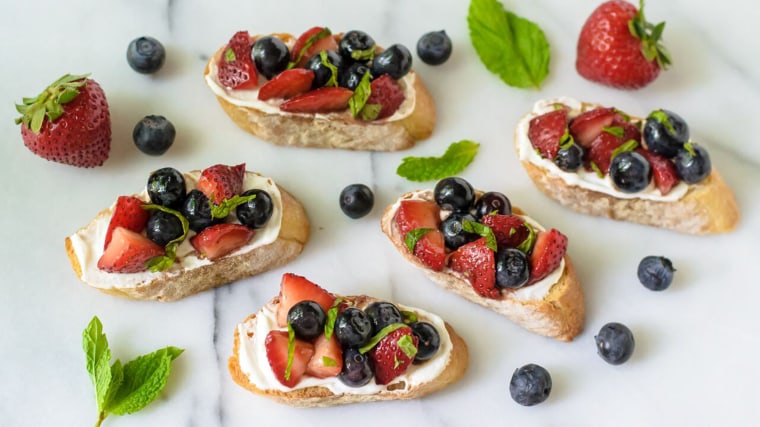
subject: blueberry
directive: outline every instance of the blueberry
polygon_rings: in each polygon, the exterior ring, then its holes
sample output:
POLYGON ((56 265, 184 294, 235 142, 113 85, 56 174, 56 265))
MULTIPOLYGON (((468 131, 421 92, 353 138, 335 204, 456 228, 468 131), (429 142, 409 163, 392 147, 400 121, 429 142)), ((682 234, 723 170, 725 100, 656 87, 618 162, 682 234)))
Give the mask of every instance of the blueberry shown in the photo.
POLYGON ((353 90, 357 88, 363 77, 366 73, 370 73, 370 82, 373 78, 369 67, 362 63, 358 62, 353 64, 346 70, 341 78, 340 82, 340 86, 353 90))
POLYGON ((452 42, 448 35, 443 30, 426 33, 419 39, 416 47, 418 57, 425 63, 431 65, 440 65, 447 61, 452 52, 452 42))
POLYGON ((496 286, 503 288, 509 288, 513 289, 522 287, 526 284, 529 278, 530 268, 528 258, 525 253, 518 249, 514 248, 503 248, 498 251, 495 257, 496 279, 496 286))
POLYGON ((183 236, 183 227, 181 221, 176 215, 159 210, 155 210, 151 214, 147 222, 146 229, 146 233, 148 238, 160 246, 166 246, 169 242, 183 236))
POLYGON ((339 53, 348 61, 363 61, 372 59, 375 51, 375 42, 371 36, 362 31, 354 30, 345 33, 339 43, 339 53))
POLYGON ((221 222, 221 219, 213 219, 211 215, 211 208, 207 196, 202 192, 196 189, 192 189, 187 195, 180 209, 181 214, 188 220, 190 229, 196 232, 199 232, 208 227, 217 223, 221 222))
POLYGON ((412 58, 411 54, 407 48, 400 44, 394 44, 389 47, 375 56, 372 62, 372 74, 377 77, 387 74, 395 80, 402 78, 411 70, 412 62, 412 58))
POLYGON ((429 360, 436 354, 440 347, 440 336, 436 328, 431 323, 418 321, 410 324, 409 325, 414 335, 418 337, 418 350, 415 357, 414 362, 421 362, 429 360))
POLYGON ((640 282, 647 288, 654 291, 659 291, 667 289, 672 282, 675 270, 670 260, 661 256, 645 256, 640 262, 638 266, 637 273, 640 282))
POLYGON ((162 66, 165 60, 165 50, 162 44, 154 38, 145 36, 132 40, 128 46, 127 53, 127 61, 131 68, 136 71, 143 74, 150 74, 159 70, 162 66))
POLYGON ((679 150, 689 139, 689 128, 685 121, 677 114, 667 110, 660 109, 652 112, 646 119, 643 128, 643 137, 648 149, 653 152, 664 156, 668 158, 673 158, 679 150))
POLYGON ((534 364, 528 364, 517 369, 513 374, 509 386, 510 394, 514 401, 523 406, 532 406, 543 402, 549 397, 552 387, 552 381, 549 372, 541 366, 534 364))
POLYGON ((480 235, 468 232, 464 230, 463 221, 477 222, 475 216, 467 212, 453 212, 439 224, 439 228, 443 235, 446 247, 452 250, 455 250, 464 245, 478 239, 480 235))
POLYGON ((370 188, 363 184, 353 184, 344 188, 340 194, 339 205, 344 214, 353 219, 357 219, 366 215, 372 210, 374 203, 374 195, 370 188))
POLYGON ((635 193, 643 190, 648 186, 651 178, 651 165, 641 154, 634 152, 623 152, 614 157, 610 165, 609 173, 615 188, 626 193, 635 193))
POLYGON ((503 215, 509 215, 512 213, 511 204, 507 196, 499 192, 485 192, 478 200, 475 205, 474 214, 477 219, 480 219, 484 216, 493 213, 503 215))
POLYGON ((353 307, 349 307, 339 313, 335 320, 334 331, 337 339, 342 347, 360 347, 368 342, 372 332, 372 326, 369 316, 363 311, 353 307))
POLYGON ((145 117, 137 123, 133 130, 133 140, 138 149, 144 153, 150 155, 160 155, 166 152, 172 145, 176 135, 176 131, 172 123, 163 116, 157 115, 150 115, 145 117))
POLYGON ((462 212, 467 211, 472 207, 474 201, 475 193, 471 184, 462 178, 456 177, 450 177, 442 180, 437 183, 434 190, 434 198, 437 204, 444 210, 458 211, 462 212))
POLYGON ((147 188, 148 194, 152 203, 172 208, 178 208, 184 199, 186 192, 185 180, 182 174, 174 168, 166 167, 153 172, 149 177, 147 184, 147 188))
POLYGON ((403 323, 403 317, 399 309, 393 304, 386 302, 374 302, 363 309, 368 316, 372 325, 372 336, 388 325, 396 323, 403 323))
POLYGON ((596 344, 598 353, 601 358, 612 365, 619 365, 627 361, 633 353, 635 344, 633 334, 627 326, 616 322, 612 322, 603 326, 595 337, 596 344))
POLYGON ((290 54, 287 45, 277 37, 265 36, 256 40, 253 45, 251 51, 251 57, 258 71, 268 79, 270 79, 283 71, 287 68, 290 58, 290 54))
POLYGON ((310 341, 316 338, 324 332, 324 328, 326 321, 326 313, 318 303, 310 300, 304 300, 292 306, 288 312, 287 317, 287 321, 293 329, 297 338, 304 340, 310 341))
POLYGON ((338 376, 339 380, 349 387, 360 387, 367 384, 373 377, 373 373, 368 355, 360 353, 356 348, 352 347, 343 350, 343 366, 342 370, 338 376))
POLYGON ((236 207, 236 214, 237 218, 240 222, 248 227, 256 229, 264 227, 273 214, 273 205, 271 197, 266 191, 259 189, 252 189, 246 191, 241 194, 242 197, 256 195, 255 198, 236 207))
MULTIPOLYGON (((306 65, 306 69, 311 69, 314 73, 314 79, 312 82, 312 89, 320 88, 326 85, 332 76, 332 70, 323 62, 321 52, 320 52, 313 55, 308 61, 306 65)), ((321 51, 326 53, 326 62, 337 68, 337 73, 336 77, 337 81, 340 81, 345 63, 343 57, 334 51, 321 51)))
POLYGON ((567 147, 560 148, 554 158, 554 162, 561 170, 571 172, 577 171, 583 163, 584 149, 578 144, 573 143, 567 147))
POLYGON ((688 183, 698 183, 707 177, 711 171, 711 161, 707 150, 695 143, 687 143, 678 152, 674 160, 676 168, 682 180, 688 183))

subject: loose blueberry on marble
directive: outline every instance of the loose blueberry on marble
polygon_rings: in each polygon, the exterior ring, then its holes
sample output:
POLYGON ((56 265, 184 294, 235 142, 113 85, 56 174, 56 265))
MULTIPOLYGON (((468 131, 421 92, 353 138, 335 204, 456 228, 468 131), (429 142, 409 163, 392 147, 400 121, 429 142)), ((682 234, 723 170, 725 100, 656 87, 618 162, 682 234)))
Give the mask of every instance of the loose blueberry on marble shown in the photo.
POLYGON ((584 150, 580 145, 574 143, 567 147, 563 147, 559 149, 554 159, 554 163, 563 171, 572 172, 577 171, 583 163, 584 150))
POLYGON ((377 55, 372 62, 372 74, 378 77, 384 74, 388 74, 392 78, 397 80, 405 76, 411 70, 412 64, 412 55, 406 47, 400 44, 394 44, 389 47, 377 55))
POLYGON ((372 334, 374 335, 385 327, 391 324, 403 322, 403 317, 399 309, 394 304, 387 302, 374 302, 363 309, 368 316, 372 325, 372 334))
POLYGON ((170 167, 166 167, 157 170, 149 176, 147 184, 147 189, 149 197, 152 203, 172 208, 178 208, 184 199, 186 192, 186 187, 183 175, 176 169, 170 167))
POLYGON ((643 136, 649 150, 653 152, 672 159, 689 139, 689 129, 684 119, 675 113, 667 110, 660 109, 652 112, 646 119, 643 128, 643 136))
POLYGON ((604 325, 595 337, 595 341, 598 353, 601 358, 612 365, 619 365, 626 362, 632 355, 635 347, 634 336, 628 327, 620 323, 612 322, 604 325))
POLYGON ((337 339, 342 347, 360 347, 368 342, 372 332, 372 324, 367 314, 363 311, 354 307, 349 307, 339 313, 335 320, 334 331, 337 339))
POLYGON ((251 189, 242 193, 241 197, 255 195, 256 197, 236 207, 236 214, 237 218, 240 222, 248 227, 256 229, 264 227, 271 217, 273 212, 273 205, 271 197, 266 191, 259 189, 251 189))
POLYGON ((146 234, 148 238, 160 246, 164 246, 171 241, 180 237, 183 235, 183 227, 181 221, 176 215, 162 211, 158 210, 152 212, 147 222, 146 229, 146 234))
POLYGON ((414 362, 417 363, 426 361, 432 358, 440 348, 440 336, 435 326, 427 322, 418 321, 409 324, 413 334, 418 337, 418 350, 415 356, 414 362))
POLYGON ((300 339, 310 341, 316 338, 324 332, 324 328, 326 321, 326 314, 319 304, 310 300, 306 300, 298 303, 291 307, 287 315, 287 321, 293 329, 296 337, 300 339))
POLYGON ((360 387, 366 385, 373 378, 373 373, 368 355, 360 353, 358 349, 353 346, 343 350, 343 367, 341 372, 338 376, 339 380, 349 387, 360 387))
POLYGON ((474 201, 475 193, 471 184, 462 178, 458 177, 451 177, 440 180, 434 188, 434 198, 437 204, 444 210, 459 211, 467 211, 472 205, 474 201))
POLYGON ((445 63, 449 58, 452 52, 452 44, 451 40, 444 30, 439 31, 435 31, 424 34, 418 41, 416 48, 418 57, 425 63, 431 65, 439 65, 445 63))
POLYGON ((661 256, 646 256, 639 262, 637 273, 639 280, 643 286, 654 291, 661 291, 666 289, 671 285, 674 275, 675 270, 671 262, 668 258, 661 256))
POLYGON ((371 189, 367 186, 363 184, 353 184, 346 187, 341 191, 339 199, 339 205, 344 214, 353 219, 357 219, 366 216, 372 209, 374 205, 374 195, 371 189))
POLYGON ((127 61, 131 68, 139 73, 148 74, 154 73, 160 69, 164 63, 166 54, 163 45, 154 38, 145 36, 132 40, 128 46, 127 53, 127 61))
POLYGON ((187 195, 181 206, 180 213, 188 220, 190 229, 196 232, 199 232, 208 227, 221 221, 221 219, 213 219, 211 213, 211 208, 207 196, 199 190, 193 188, 187 195))
POLYGON ((495 257, 496 283, 497 287, 515 289, 523 286, 528 282, 530 271, 530 265, 526 254, 520 250, 515 248, 502 248, 497 252, 495 257))
POLYGON ((155 156, 164 154, 173 144, 176 134, 176 130, 172 123, 163 116, 157 115, 149 115, 140 120, 135 126, 133 130, 133 139, 134 143, 139 150, 146 154, 155 156))
POLYGON ((349 62, 371 59, 374 55, 375 46, 376 46, 374 39, 365 32, 357 30, 353 30, 345 33, 339 43, 339 53, 349 62))
POLYGON ((610 177, 615 187, 619 190, 626 193, 635 193, 643 190, 648 186, 651 178, 651 165, 641 154, 634 152, 624 152, 615 156, 612 160, 609 171, 610 177))
POLYGON ((499 192, 485 192, 478 200, 475 205, 474 216, 480 220, 485 215, 491 214, 510 215, 512 214, 511 203, 507 197, 507 196, 499 192))
POLYGON ((549 397, 552 387, 552 380, 548 371, 541 366, 534 364, 528 364, 514 371, 509 386, 510 394, 513 400, 519 404, 525 406, 532 406, 543 402, 549 397))
POLYGON ((465 231, 463 221, 477 222, 476 217, 468 212, 453 212, 439 224, 439 230, 443 233, 445 245, 448 249, 455 250, 464 245, 478 239, 480 235, 465 231))
POLYGON ((264 36, 255 41, 251 50, 251 56, 256 67, 259 73, 269 79, 282 72, 287 68, 290 58, 290 53, 287 46, 283 41, 276 37, 270 36, 264 36))
POLYGON ((683 181, 691 184, 700 182, 710 174, 711 170, 711 162, 708 151, 696 143, 687 143, 678 152, 674 160, 676 168, 680 176, 683 181))

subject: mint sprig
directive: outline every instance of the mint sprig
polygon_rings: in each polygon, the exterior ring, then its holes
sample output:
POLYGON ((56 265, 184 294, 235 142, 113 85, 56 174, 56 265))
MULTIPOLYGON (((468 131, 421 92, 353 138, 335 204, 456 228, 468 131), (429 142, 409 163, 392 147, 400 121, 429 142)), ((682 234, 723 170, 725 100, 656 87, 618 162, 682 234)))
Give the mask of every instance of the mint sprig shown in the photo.
POLYGON ((471 42, 481 61, 489 71, 497 75, 508 85, 520 88, 539 88, 549 71, 550 51, 548 42, 543 32, 538 25, 507 10, 496 0, 471 0, 467 18, 471 42))
POLYGON ((170 346, 139 357, 123 365, 118 359, 110 365, 111 354, 102 324, 98 317, 95 315, 83 332, 82 346, 86 356, 86 369, 95 388, 98 417, 95 427, 99 427, 109 415, 123 415, 137 412, 152 402, 165 387, 171 370, 171 363, 185 350, 170 346))
POLYGON ((480 144, 469 140, 461 140, 450 145, 442 157, 404 157, 396 172, 400 176, 412 181, 423 182, 421 181, 437 180, 457 174, 463 170, 472 162, 478 151, 480 144))

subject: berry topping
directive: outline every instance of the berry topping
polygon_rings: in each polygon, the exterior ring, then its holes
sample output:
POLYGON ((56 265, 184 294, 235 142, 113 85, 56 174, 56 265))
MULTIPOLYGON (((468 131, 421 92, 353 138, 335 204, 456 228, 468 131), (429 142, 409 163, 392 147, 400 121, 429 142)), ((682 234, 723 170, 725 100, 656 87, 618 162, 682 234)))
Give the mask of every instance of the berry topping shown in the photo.
POLYGON ((345 33, 338 44, 338 51, 348 62, 359 61, 365 61, 370 60, 374 57, 376 44, 373 38, 363 31, 353 30, 345 33))
POLYGON ((311 343, 296 339, 294 341, 294 350, 292 353, 292 361, 290 361, 288 348, 289 344, 288 332, 284 331, 272 330, 267 335, 265 339, 265 347, 267 359, 277 380, 282 384, 288 387, 293 387, 298 384, 306 371, 307 366, 315 351, 314 347, 311 343))
POLYGON ((411 328, 407 326, 402 326, 385 335, 368 353, 373 363, 376 383, 380 385, 386 385, 405 372, 413 362, 417 352, 418 339, 412 332, 411 328))
POLYGON ((552 159, 556 157, 557 152, 560 148, 560 144, 568 131, 567 122, 567 114, 566 110, 562 108, 541 115, 533 118, 529 121, 528 137, 533 147, 538 150, 540 154, 543 158, 552 159))
POLYGON ((427 322, 421 322, 420 321, 409 324, 409 325, 413 333, 418 339, 418 349, 414 361, 416 363, 426 361, 432 358, 436 354, 440 347, 440 335, 434 326, 427 322))
POLYGON ((339 199, 339 205, 344 214, 351 218, 356 219, 360 218, 368 214, 372 210, 374 203, 374 194, 370 188, 363 184, 353 184, 346 187, 341 191, 339 199))
POLYGON ((526 255, 523 251, 515 248, 503 248, 496 253, 495 260, 496 285, 501 288, 509 288, 514 289, 522 287, 528 282, 530 271, 530 264, 526 255))
POLYGON ((160 246, 165 246, 171 241, 181 237, 184 233, 182 222, 176 215, 160 210, 156 210, 151 213, 146 226, 146 234, 149 239, 160 246))
POLYGON ((141 200, 132 196, 118 196, 105 236, 104 249, 107 248, 112 238, 113 230, 117 227, 122 227, 138 233, 145 229, 146 224, 150 215, 148 211, 141 208, 145 203, 141 200))
POLYGON ((365 345, 372 334, 372 324, 368 315, 362 310, 353 307, 349 307, 339 313, 335 321, 334 332, 337 339, 343 347, 359 347, 365 345))
POLYGON ((140 73, 147 74, 155 73, 161 68, 164 63, 166 54, 164 47, 159 41, 151 37, 144 36, 131 41, 128 47, 126 55, 128 63, 132 69, 140 73))
POLYGON ((374 78, 371 74, 370 68, 365 63, 357 62, 350 65, 342 74, 339 85, 355 92, 365 74, 369 73, 370 77, 369 78, 371 82, 374 78))
POLYGON ((322 51, 313 55, 307 62, 306 68, 314 72, 314 79, 312 83, 312 88, 314 89, 326 86, 337 86, 343 70, 346 65, 344 59, 336 51, 322 51))
POLYGON ((601 358, 612 365, 619 365, 627 361, 631 356, 635 348, 634 336, 628 327, 620 323, 612 322, 603 326, 594 338, 596 343, 598 353, 601 358))
POLYGON ((475 196, 474 190, 471 184, 462 178, 458 177, 450 177, 439 181, 434 188, 434 198, 436 202, 442 209, 452 211, 469 211, 473 204, 475 196))
POLYGON ((190 229, 196 232, 198 232, 214 224, 218 223, 221 219, 212 218, 210 202, 204 193, 196 189, 192 189, 187 195, 180 208, 180 213, 188 220, 190 229))
POLYGON ((496 299, 500 297, 499 291, 496 287, 495 258, 494 252, 487 246, 485 237, 462 246, 450 255, 450 266, 453 270, 463 274, 472 285, 476 293, 484 297, 489 298, 496 299))
POLYGON ((287 68, 291 54, 283 41, 276 37, 269 36, 265 36, 256 40, 253 45, 251 51, 251 56, 258 72, 268 79, 270 79, 287 68))
POLYGON ((677 170, 673 162, 663 156, 642 148, 637 148, 636 152, 642 155, 649 163, 651 167, 653 179, 656 187, 662 195, 667 195, 680 180, 677 170))
POLYGON ((299 302, 309 300, 317 302, 326 313, 330 309, 336 297, 304 277, 289 273, 285 273, 282 278, 278 304, 276 314, 278 326, 285 327, 287 323, 287 316, 289 309, 299 302))
POLYGON ((610 165, 614 150, 623 144, 623 139, 608 131, 604 131, 592 142, 587 152, 587 159, 592 169, 596 170, 599 175, 603 176, 609 173, 610 165))
POLYGON ((202 256, 210 260, 215 260, 235 251, 249 242, 253 237, 255 233, 253 230, 241 224, 225 223, 210 226, 204 229, 189 240, 195 250, 202 256))
POLYGON ((667 110, 660 109, 652 112, 646 119, 643 128, 643 132, 644 140, 649 151, 659 154, 669 159, 675 157, 678 152, 689 139, 689 128, 685 121, 677 114, 667 110))
POLYGON ((435 271, 440 271, 444 268, 446 260, 445 242, 442 234, 438 229, 440 207, 434 203, 420 200, 402 200, 395 217, 396 224, 408 247, 412 246, 410 250, 420 262, 435 271))
POLYGON ((366 385, 373 377, 373 373, 370 360, 367 354, 360 353, 357 348, 349 347, 343 351, 343 367, 338 377, 344 384, 350 387, 360 387, 366 385))
POLYGON ((556 229, 550 229, 550 230, 538 232, 534 246, 530 256, 531 273, 528 284, 536 283, 544 278, 558 268, 566 251, 568 242, 568 238, 556 229))
POLYGON ((163 116, 157 115, 150 115, 145 117, 137 123, 133 130, 133 141, 137 148, 144 153, 150 155, 160 155, 166 152, 172 145, 176 135, 176 131, 172 123, 163 116))
POLYGON ((584 151, 580 144, 571 143, 565 146, 561 146, 553 160, 556 165, 562 170, 570 172, 577 171, 583 164, 584 151))
POLYGON ((516 248, 520 247, 526 253, 531 249, 533 242, 525 242, 531 234, 531 230, 524 220, 520 217, 515 215, 487 215, 481 218, 482 224, 491 228, 496 238, 497 242, 499 248, 516 248))
POLYGON ((329 29, 322 27, 313 27, 302 34, 296 41, 291 52, 291 60, 296 66, 300 68, 305 66, 307 61, 315 54, 321 51, 333 51, 337 50, 338 46, 329 29))
POLYGON ((178 170, 170 167, 166 167, 157 170, 150 175, 147 182, 147 191, 152 203, 171 208, 176 208, 180 206, 186 195, 186 189, 184 177, 178 170))
POLYGON ((517 369, 512 376, 509 387, 511 397, 514 401, 523 406, 532 406, 543 402, 549 397, 552 387, 552 380, 548 371, 541 366, 534 364, 529 364, 517 369))
POLYGON ((127 229, 123 227, 116 227, 113 231, 111 241, 98 261, 97 265, 98 269, 111 273, 135 273, 147 270, 146 264, 150 259, 164 254, 164 248, 160 246, 141 234, 127 229))
POLYGON ((466 231, 463 224, 464 221, 476 222, 476 218, 471 214, 466 212, 454 212, 439 224, 439 228, 443 235, 445 244, 448 249, 455 250, 467 243, 474 241, 480 237, 478 234, 466 231))
POLYGON ((642 285, 651 290, 656 291, 661 291, 666 289, 671 285, 675 270, 671 262, 668 258, 660 256, 646 256, 639 263, 637 271, 637 275, 642 285))
POLYGON ((674 160, 676 168, 681 178, 684 181, 691 184, 700 182, 710 174, 711 170, 711 161, 707 150, 695 143, 687 143, 678 153, 674 160))
POLYGON ((218 62, 218 74, 219 82, 225 87, 233 89, 246 89, 255 88, 258 84, 258 77, 256 68, 251 57, 251 45, 249 33, 246 31, 240 31, 235 33, 227 45, 222 51, 220 60, 218 62))
POLYGON ((452 42, 448 35, 443 31, 435 31, 424 34, 418 41, 416 48, 418 57, 425 63, 431 65, 440 65, 447 61, 452 52, 452 42))
POLYGON ((245 175, 245 163, 234 166, 230 166, 219 164, 211 166, 203 170, 197 182, 196 187, 199 191, 203 192, 214 204, 219 205, 226 199, 230 199, 242 191, 243 180, 245 175))
POLYGON ((612 160, 609 172, 612 182, 616 189, 626 193, 635 193, 641 191, 647 187, 651 179, 651 166, 644 156, 636 152, 627 151, 616 155, 612 160))
POLYGON ((490 214, 510 215, 512 213, 511 204, 507 196, 499 192, 485 192, 478 200, 475 205, 474 212, 475 217, 479 220, 484 216, 490 214))
POLYGON ((405 99, 403 92, 397 83, 388 75, 383 75, 371 81, 370 85, 371 91, 366 103, 368 105, 380 105, 380 110, 375 119, 383 119, 392 116, 398 109, 405 99))
POLYGON ((372 327, 372 335, 379 333, 384 328, 389 325, 403 322, 403 317, 399 309, 392 303, 379 301, 381 302, 374 302, 367 306, 364 310, 369 320, 372 327))
POLYGON ((586 148, 588 148, 593 140, 607 127, 611 126, 616 115, 615 108, 596 108, 596 109, 585 112, 574 118, 571 122, 569 128, 569 132, 573 137, 575 142, 586 148))
POLYGON ((287 322, 293 329, 297 338, 308 341, 311 341, 323 333, 326 321, 326 312, 320 305, 313 301, 309 300, 305 300, 297 303, 288 310, 287 318, 287 322))
POLYGON ((294 97, 280 104, 280 110, 285 112, 296 113, 325 113, 345 110, 348 106, 348 102, 354 91, 340 87, 325 87, 316 89, 294 97))
POLYGON ((314 72, 310 70, 301 68, 294 68, 282 72, 264 84, 260 89, 258 95, 258 99, 264 101, 275 98, 288 99, 301 94, 305 93, 310 90, 314 79, 314 72))
POLYGON ((343 352, 340 345, 334 336, 328 339, 323 335, 319 335, 314 342, 314 348, 315 352, 307 364, 306 373, 311 376, 319 378, 325 378, 337 376, 343 370, 343 352))
POLYGON ((392 79, 397 80, 402 78, 411 70, 412 64, 412 55, 406 47, 400 44, 394 44, 376 55, 372 63, 372 74, 375 76, 380 76, 387 73, 392 79))
POLYGON ((241 204, 236 207, 236 216, 239 221, 248 227, 256 229, 264 227, 273 214, 273 205, 271 197, 266 191, 259 189, 252 189, 245 191, 240 195, 244 197, 254 195, 256 197, 241 204))

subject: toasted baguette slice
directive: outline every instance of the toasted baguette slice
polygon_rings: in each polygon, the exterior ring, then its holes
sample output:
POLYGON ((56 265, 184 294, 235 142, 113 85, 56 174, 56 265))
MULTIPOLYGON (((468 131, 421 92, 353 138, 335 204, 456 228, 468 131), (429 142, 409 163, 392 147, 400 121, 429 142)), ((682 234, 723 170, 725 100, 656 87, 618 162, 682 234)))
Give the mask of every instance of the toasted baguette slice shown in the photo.
MULTIPOLYGON (((531 332, 563 341, 570 341, 582 331, 585 319, 584 295, 573 265, 568 255, 564 254, 564 269, 556 282, 542 295, 534 297, 515 294, 538 284, 530 285, 515 291, 502 290, 500 299, 486 298, 476 293, 469 281, 463 276, 447 267, 440 272, 430 269, 408 250, 405 240, 394 219, 400 200, 415 198, 434 201, 432 189, 406 193, 395 203, 387 207, 381 219, 382 230, 405 259, 420 269, 433 281, 445 289, 453 292, 466 299, 503 315, 531 332)), ((525 215, 519 208, 512 207, 513 214, 525 215)))
MULTIPOLYGON (((382 151, 393 151, 407 149, 413 146, 417 141, 426 139, 432 134, 436 120, 436 112, 434 102, 421 77, 412 70, 400 81, 407 98, 400 108, 409 111, 402 117, 368 121, 353 118, 349 111, 324 114, 302 114, 280 112, 276 100, 269 101, 266 109, 245 103, 228 96, 229 91, 221 86, 215 76, 216 64, 223 53, 223 46, 210 58, 204 71, 205 81, 214 92, 222 108, 239 127, 265 140, 278 145, 320 148, 335 148, 351 150, 382 151)), ((272 35, 280 38, 291 48, 296 38, 289 34, 279 33, 272 35)), ((256 98, 255 93, 248 90, 250 98, 256 98)), ((336 41, 340 40, 336 34, 336 41)), ((252 36, 254 40, 259 36, 252 36)))
MULTIPOLYGON (((254 339, 254 332, 241 333, 241 325, 257 321, 257 316, 262 315, 263 309, 257 313, 250 315, 235 329, 233 354, 228 361, 229 372, 236 383, 250 391, 294 407, 322 407, 388 400, 405 400, 418 398, 440 390, 457 381, 465 372, 469 362, 468 350, 465 342, 448 323, 443 322, 452 346, 447 359, 442 365, 437 375, 424 382, 408 385, 403 381, 395 380, 389 384, 370 393, 362 392, 355 393, 347 392, 335 393, 326 387, 317 384, 291 390, 263 389, 252 383, 249 376, 243 370, 240 359, 241 341, 254 339)), ((379 299, 363 296, 341 296, 344 302, 350 306, 361 308, 379 299)), ((255 360, 261 370, 270 369, 267 360, 255 360)), ((270 301, 266 306, 275 307, 279 302, 279 295, 270 301)), ((421 365, 412 365, 411 370, 433 361, 429 360, 421 365)), ((369 383, 375 388, 373 379, 369 383)), ((415 310, 405 306, 404 309, 415 310)), ((340 381, 333 377, 333 381, 340 381)))
MULTIPOLYGON (((521 118, 516 128, 515 135, 516 149, 522 165, 533 182, 542 192, 562 205, 580 213, 653 226, 696 235, 729 232, 735 228, 739 219, 739 212, 733 191, 727 186, 714 165, 709 176, 697 184, 683 184, 688 186, 683 196, 675 200, 655 200, 637 197, 624 198, 569 183, 558 174, 559 168, 553 165, 544 164, 540 165, 527 160, 527 153, 522 152, 520 141, 527 138, 528 121, 538 115, 535 111, 521 118)), ((556 102, 572 104, 581 111, 587 111, 600 105, 584 102, 580 102, 567 98, 559 98, 556 102)), ((537 103, 536 108, 551 104, 550 100, 537 103)), ((632 117, 636 122, 644 119, 632 117)))
MULTIPOLYGON (((107 224, 113 212, 113 207, 103 210, 89 223, 65 239, 65 249, 73 269, 77 276, 86 284, 108 294, 138 300, 175 301, 197 293, 241 279, 253 276, 288 263, 301 253, 310 236, 310 223, 304 208, 297 199, 277 184, 273 184, 279 191, 281 203, 275 203, 275 209, 281 209, 281 220, 279 232, 273 241, 256 247, 248 251, 237 251, 213 261, 201 262, 199 266, 188 269, 183 266, 181 250, 182 246, 178 250, 178 259, 170 269, 164 272, 152 273, 147 271, 139 274, 138 282, 127 286, 120 286, 116 284, 122 274, 114 273, 106 274, 107 277, 88 277, 84 272, 87 266, 97 262, 103 251, 102 247, 107 224), (86 250, 80 248, 84 245, 86 250)), ((246 172, 247 177, 259 174, 252 172, 246 172)), ((196 177, 201 171, 193 171, 196 177)))

